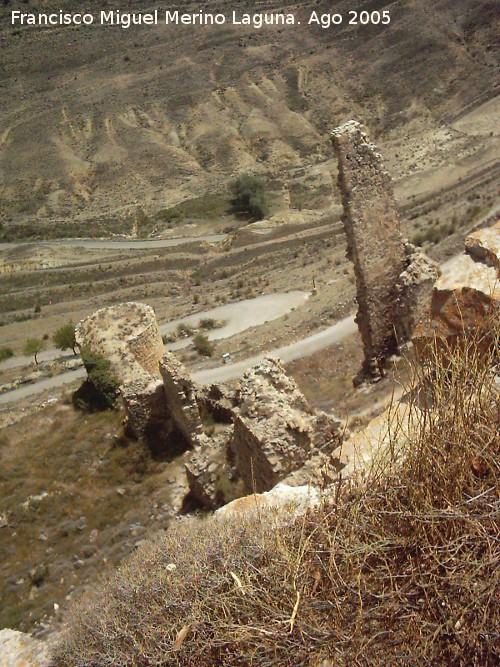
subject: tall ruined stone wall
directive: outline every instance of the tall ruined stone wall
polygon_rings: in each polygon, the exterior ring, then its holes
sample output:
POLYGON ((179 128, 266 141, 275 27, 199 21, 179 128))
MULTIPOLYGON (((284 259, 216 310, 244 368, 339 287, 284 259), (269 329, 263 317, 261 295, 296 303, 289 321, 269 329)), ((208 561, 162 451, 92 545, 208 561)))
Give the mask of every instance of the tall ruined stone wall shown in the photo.
POLYGON ((400 222, 393 193, 391 179, 383 167, 382 160, 374 144, 370 143, 361 124, 352 120, 332 132, 333 146, 339 163, 339 182, 344 212, 343 221, 347 238, 348 254, 353 263, 356 277, 358 309, 357 320, 364 347, 364 371, 369 374, 376 373, 377 368, 396 348, 395 330, 397 305, 397 285, 399 276, 405 268, 405 254, 400 229, 400 222))

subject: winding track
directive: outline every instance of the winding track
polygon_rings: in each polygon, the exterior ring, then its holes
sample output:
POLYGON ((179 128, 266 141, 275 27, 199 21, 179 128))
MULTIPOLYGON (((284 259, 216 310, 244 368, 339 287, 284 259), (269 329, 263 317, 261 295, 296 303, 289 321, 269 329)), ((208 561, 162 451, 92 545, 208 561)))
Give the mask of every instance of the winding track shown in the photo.
MULTIPOLYGON (((255 364, 260 362, 267 356, 271 355, 280 357, 283 362, 287 363, 305 357, 341 341, 348 336, 356 333, 357 327, 354 321, 356 315, 352 314, 326 329, 299 341, 235 363, 192 373, 192 377, 199 383, 206 384, 228 381, 240 377, 243 372, 255 364)), ((75 381, 85 376, 85 370, 81 368, 30 385, 26 385, 17 389, 0 395, 0 405, 5 405, 75 381)), ((479 228, 493 217, 497 217, 500 209, 498 204, 470 228, 467 233, 479 228)), ((457 256, 453 256, 441 265, 442 270, 449 270, 457 256)), ((204 313, 199 313, 196 317, 203 317, 204 313)))
MULTIPOLYGON (((260 362, 267 356, 272 355, 280 357, 286 363, 307 356, 341 341, 348 336, 356 333, 357 327, 354 321, 354 314, 321 331, 295 343, 231 364, 192 373, 193 379, 199 383, 206 384, 228 381, 240 377, 243 372, 252 366, 260 362)), ((25 386, 0 395, 0 405, 5 405, 75 381, 86 376, 85 370, 81 368, 25 386)))

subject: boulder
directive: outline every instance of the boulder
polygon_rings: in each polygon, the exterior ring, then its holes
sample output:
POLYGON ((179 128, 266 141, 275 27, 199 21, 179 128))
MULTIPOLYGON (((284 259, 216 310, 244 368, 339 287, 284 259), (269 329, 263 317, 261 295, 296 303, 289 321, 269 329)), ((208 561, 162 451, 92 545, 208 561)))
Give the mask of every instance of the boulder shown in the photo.
POLYGON ((274 509, 285 509, 289 513, 290 517, 298 517, 304 514, 309 508, 317 506, 320 501, 320 493, 315 487, 307 485, 301 486, 290 486, 283 483, 278 483, 274 488, 267 492, 260 494, 252 494, 235 500, 217 510, 215 514, 218 518, 230 518, 235 515, 256 512, 260 509, 276 508, 274 509))
POLYGON ((489 228, 479 230, 468 236, 465 242, 465 248, 467 253, 476 261, 480 261, 489 266, 495 268, 500 274, 500 221, 489 228))
POLYGON ((0 667, 49 667, 49 650, 47 644, 24 633, 9 629, 0 630, 0 667))
MULTIPOLYGON (((423 358, 436 349, 444 350, 459 343, 466 337, 485 333, 484 344, 489 345, 489 333, 493 325, 499 321, 500 309, 500 287, 498 270, 492 266, 491 257, 488 263, 477 261, 469 254, 462 254, 448 263, 445 270, 434 286, 429 314, 426 320, 418 325, 412 337, 417 354, 423 358)), ((480 248, 480 238, 475 237, 474 245, 469 247, 480 248)), ((481 230, 481 237, 491 239, 491 233, 482 234, 486 230, 481 230)), ((500 235, 498 228, 495 235, 500 235)), ((489 249, 493 247, 490 242, 489 249)))

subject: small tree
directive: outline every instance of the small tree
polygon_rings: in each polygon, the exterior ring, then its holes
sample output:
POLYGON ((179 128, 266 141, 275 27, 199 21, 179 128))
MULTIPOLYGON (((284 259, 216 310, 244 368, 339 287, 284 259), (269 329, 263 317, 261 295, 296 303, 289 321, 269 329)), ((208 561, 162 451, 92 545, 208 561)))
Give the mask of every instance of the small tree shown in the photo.
POLYGON ((265 184, 258 176, 247 174, 239 177, 232 186, 233 195, 232 204, 236 211, 240 213, 250 214, 255 220, 259 220, 265 217, 269 214, 269 210, 266 199, 265 184))
POLYGON ((76 347, 75 328, 71 322, 59 328, 53 335, 53 341, 55 346, 59 349, 63 351, 67 349, 72 349, 73 353, 76 354, 76 347))
POLYGON ((207 337, 202 334, 197 334, 193 340, 193 344, 196 351, 199 355, 204 356, 211 357, 213 353, 214 349, 213 345, 207 337))
POLYGON ((38 364, 38 360, 37 355, 43 350, 45 345, 43 340, 39 338, 29 338, 26 342, 23 349, 23 353, 27 356, 33 355, 34 357, 35 364, 38 364))

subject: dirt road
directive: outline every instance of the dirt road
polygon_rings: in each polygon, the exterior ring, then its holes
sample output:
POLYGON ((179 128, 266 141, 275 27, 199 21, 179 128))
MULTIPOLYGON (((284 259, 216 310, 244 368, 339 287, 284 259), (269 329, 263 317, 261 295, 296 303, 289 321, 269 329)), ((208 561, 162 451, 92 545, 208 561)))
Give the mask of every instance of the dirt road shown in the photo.
MULTIPOLYGON (((210 369, 194 372, 193 377, 198 383, 207 384, 228 381, 240 377, 244 371, 262 360, 269 355, 278 356, 286 363, 296 360, 339 342, 349 335, 356 333, 357 327, 354 321, 354 314, 324 330, 295 343, 272 350, 263 354, 252 357, 242 361, 210 369)), ((35 384, 28 384, 17 389, 0 395, 0 405, 5 405, 70 383, 86 376, 83 368, 40 381, 35 384)))

